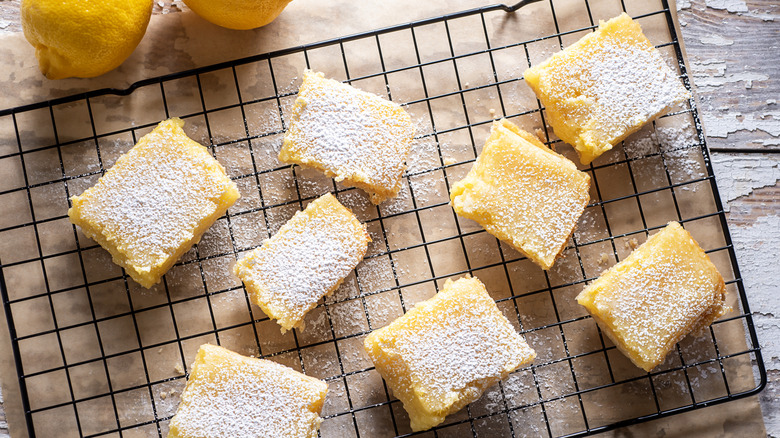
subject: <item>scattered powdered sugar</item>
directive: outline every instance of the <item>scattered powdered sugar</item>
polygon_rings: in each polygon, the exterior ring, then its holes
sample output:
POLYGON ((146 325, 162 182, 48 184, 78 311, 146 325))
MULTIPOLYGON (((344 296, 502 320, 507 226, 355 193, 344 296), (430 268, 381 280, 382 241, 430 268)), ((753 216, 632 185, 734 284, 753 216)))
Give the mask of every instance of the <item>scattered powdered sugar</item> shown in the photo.
POLYGON ((624 141, 624 146, 626 154, 629 158, 640 158, 661 152, 660 151, 658 138, 652 125, 647 125, 624 141))
POLYGON ((356 301, 348 301, 340 305, 330 306, 330 317, 333 324, 339 331, 351 334, 360 332, 365 329, 365 323, 366 319, 364 311, 360 307, 360 303, 356 301))
POLYGON ((333 293, 325 298, 329 302, 337 302, 345 300, 356 297, 360 295, 360 291, 358 287, 356 278, 354 275, 350 275, 345 279, 333 293))
MULTIPOLYGON (((684 183, 705 176, 706 172, 700 150, 696 149, 683 149, 667 152, 664 157, 664 160, 669 171, 672 183, 684 183)), ((685 184, 679 188, 685 190, 696 191, 699 184, 685 184)))
POLYGON ((580 217, 576 226, 575 235, 578 242, 580 244, 588 243, 606 236, 607 234, 606 230, 602 223, 601 219, 602 215, 601 211, 593 208, 586 208, 580 217))
POLYGON ((397 190, 405 165, 414 131, 409 115, 397 104, 331 79, 324 79, 322 75, 306 71, 280 157, 284 161, 320 168, 337 180, 357 184, 371 192, 373 201, 379 202, 397 190))
MULTIPOLYGON (((634 159, 647 157, 655 154, 662 153, 665 164, 673 183, 685 182, 705 176, 706 172, 698 144, 697 134, 691 123, 686 121, 678 126, 658 126, 654 129, 649 125, 627 139, 624 143, 627 156, 634 159)), ((652 172, 652 166, 637 166, 634 170, 640 178, 651 178, 650 185, 654 187, 660 187, 668 184, 666 173, 662 167, 652 172)), ((697 185, 684 185, 679 189, 684 190, 696 191, 697 185)))
POLYGON ((504 401, 504 396, 499 385, 495 385, 486 390, 481 399, 484 404, 484 409, 490 412, 497 412, 503 409, 504 401))
POLYGON ((358 275, 357 277, 360 290, 364 294, 375 292, 395 286, 395 279, 391 265, 388 257, 376 257, 365 259, 357 269, 358 275))
POLYGON ((282 226, 295 215, 294 207, 287 208, 283 207, 281 208, 273 208, 265 211, 268 232, 272 235, 277 233, 282 226))
MULTIPOLYGON (((514 400, 523 398, 527 392, 532 389, 533 381, 522 372, 515 372, 508 377, 502 384, 504 390, 505 398, 508 400, 514 400), (528 380, 530 380, 530 385, 528 381, 528 380)), ((533 390, 535 393, 535 386, 533 390)))
POLYGON ((671 126, 667 127, 659 126, 656 130, 658 141, 663 151, 668 151, 686 148, 697 144, 698 142, 697 134, 692 124, 688 120, 678 126, 671 126))
POLYGON ((380 207, 384 216, 398 214, 413 208, 412 197, 409 184, 403 184, 402 182, 401 188, 396 196, 382 203, 380 207))
POLYGON ((255 438, 261 436, 296 436, 305 437, 316 436, 316 429, 321 420, 313 408, 322 399, 326 384, 304 376, 286 367, 267 360, 256 359, 230 360, 222 358, 211 364, 207 355, 203 363, 199 363, 194 369, 182 398, 182 402, 176 415, 171 421, 171 427, 184 436, 247 438, 255 438))
POLYGON ((658 153, 678 150, 690 147, 698 143, 697 135, 691 123, 687 121, 677 126, 657 126, 654 130, 652 125, 648 125, 625 140, 625 149, 629 158, 639 158, 658 153))
POLYGON ((287 329, 297 325, 308 311, 315 306, 318 300, 337 286, 362 259, 367 249, 368 237, 364 226, 329 193, 313 202, 302 212, 298 213, 280 229, 278 233, 260 247, 252 251, 236 265, 236 274, 243 280, 254 299, 269 308, 282 326, 287 329))
MULTIPOLYGON (((410 178, 410 184, 411 192, 418 207, 431 204, 443 196, 442 195, 439 185, 440 180, 435 174, 425 174, 410 178)), ((445 184, 441 184, 443 188, 445 184)))
POLYGON ((436 141, 431 137, 427 137, 418 139, 412 142, 410 156, 411 158, 407 164, 409 173, 418 173, 437 168, 441 166, 441 162, 439 154, 439 150, 436 141))

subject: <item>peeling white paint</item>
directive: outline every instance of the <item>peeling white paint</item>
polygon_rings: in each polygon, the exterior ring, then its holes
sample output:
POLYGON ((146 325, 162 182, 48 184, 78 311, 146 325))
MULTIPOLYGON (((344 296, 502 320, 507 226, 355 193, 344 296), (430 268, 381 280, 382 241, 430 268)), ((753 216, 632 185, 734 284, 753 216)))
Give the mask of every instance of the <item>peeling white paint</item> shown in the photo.
MULTIPOLYGON (((701 116, 708 136, 713 137, 727 138, 729 134, 741 131, 762 131, 773 137, 780 137, 780 111, 767 111, 763 113, 743 115, 738 113, 731 112, 729 107, 717 108, 726 112, 708 111, 702 111, 701 116)), ((709 59, 690 64, 694 82, 702 93, 717 91, 722 85, 744 82, 745 88, 751 88, 754 81, 767 81, 771 79, 766 75, 747 71, 735 73, 728 73, 726 61, 718 59, 709 59)), ((777 144, 774 139, 761 139, 754 142, 766 145, 773 145, 777 144)), ((776 100, 771 99, 766 101, 767 106, 776 104, 776 100)))
POLYGON ((775 18, 780 16, 774 15, 770 13, 764 13, 757 11, 749 11, 745 13, 740 14, 742 15, 761 19, 763 21, 767 22, 771 22, 775 21, 775 18))
MULTIPOLYGON (((698 88, 716 88, 729 83, 733 83, 744 82, 746 88, 752 88, 754 81, 766 81, 770 79, 767 75, 746 71, 735 73, 727 73, 727 66, 725 60, 707 60, 699 62, 691 62, 691 68, 695 83, 698 88)), ((713 91, 711 90, 701 90, 704 91, 713 91)), ((705 42, 703 37, 702 42, 705 42)))
POLYGON ((680 11, 684 9, 690 9, 692 5, 691 0, 681 0, 676 2, 676 7, 677 11, 680 11))
MULTIPOLYGON (((721 198, 725 210, 729 212, 728 202, 743 196, 749 195, 754 189, 769 186, 774 186, 780 179, 780 157, 772 155, 746 155, 717 153, 711 156, 711 161, 718 185, 721 198)), ((779 235, 778 228, 774 233, 779 235)), ((780 313, 780 306, 777 311, 780 313)))
POLYGON ((776 146, 780 145, 780 138, 772 138, 770 139, 763 139, 753 140, 752 143, 759 144, 765 146, 776 146))
POLYGON ((729 46, 734 44, 733 40, 726 38, 718 34, 713 34, 700 38, 700 42, 705 45, 724 46, 729 46))
POLYGON ((722 10, 726 10, 731 13, 744 12, 748 12, 748 8, 745 0, 706 0, 705 5, 713 9, 722 10))
POLYGON ((777 376, 780 371, 780 291, 776 280, 780 274, 780 269, 777 260, 777 250, 780 246, 780 217, 776 215, 759 217, 750 227, 731 226, 730 230, 755 326, 765 365, 768 372, 768 382, 767 387, 759 398, 763 414, 768 437, 777 437, 780 430, 780 412, 778 400, 775 395, 780 389, 780 381, 777 376))
POLYGON ((701 115, 708 137, 715 137, 726 138, 729 134, 741 131, 752 131, 760 130, 774 137, 780 136, 780 111, 770 111, 761 115, 749 114, 744 116, 737 113, 729 113, 722 115, 715 114, 712 112, 702 112, 701 115))
POLYGON ((772 215, 757 218, 754 224, 748 227, 731 226, 731 234, 755 324, 758 330, 759 340, 766 365, 768 370, 780 371, 780 292, 776 280, 780 274, 780 269, 777 260, 777 250, 780 246, 780 216, 772 215))
MULTIPOLYGON (((751 10, 749 9, 745 0, 705 0, 705 6, 717 10, 725 10, 730 13, 735 13, 739 15, 752 17, 760 19, 766 22, 770 21, 774 21, 777 15, 766 11, 751 10)), ((690 1, 686 1, 689 8, 690 6, 690 1)), ((681 9, 678 5, 678 11, 681 9)))

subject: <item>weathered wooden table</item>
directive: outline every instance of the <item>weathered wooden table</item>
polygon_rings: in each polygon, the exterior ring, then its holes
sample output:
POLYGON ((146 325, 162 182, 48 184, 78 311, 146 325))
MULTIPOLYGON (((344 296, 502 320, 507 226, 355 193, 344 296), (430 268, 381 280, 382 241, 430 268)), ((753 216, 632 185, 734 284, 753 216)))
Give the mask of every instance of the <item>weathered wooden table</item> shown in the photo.
MULTIPOLYGON (((769 384, 759 397, 768 436, 780 436, 780 310, 780 294, 777 285, 780 269, 776 260, 780 246, 780 107, 778 103, 780 96, 780 4, 767 0, 681 0, 678 5, 680 23, 700 101, 699 109, 712 153, 713 164, 723 200, 728 212, 727 216, 768 369, 769 384)), ((0 35, 22 32, 19 20, 19 0, 0 0, 0 35)), ((166 0, 155 3, 155 14, 178 12, 187 8, 178 0, 166 0)), ((4 412, 0 406, 0 438, 7 436, 4 412)), ((631 437, 635 433, 631 427, 617 434, 631 437)), ((701 412, 685 414, 693 424, 701 412)), ((707 409, 721 409, 728 413, 728 405, 723 405, 707 409)))

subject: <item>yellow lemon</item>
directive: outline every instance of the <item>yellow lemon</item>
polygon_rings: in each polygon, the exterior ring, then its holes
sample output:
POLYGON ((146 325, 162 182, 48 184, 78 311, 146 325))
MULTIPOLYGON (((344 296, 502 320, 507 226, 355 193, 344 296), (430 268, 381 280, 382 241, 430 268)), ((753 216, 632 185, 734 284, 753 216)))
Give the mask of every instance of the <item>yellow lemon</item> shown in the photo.
POLYGON ((40 70, 48 79, 58 79, 70 77, 94 77, 105 73, 117 67, 128 58, 143 37, 151 15, 153 0, 21 0, 21 18, 23 30, 26 38, 35 48, 40 70))
POLYGON ((274 20, 282 11, 291 0, 183 0, 187 6, 201 17, 213 23, 227 28, 240 30, 251 29, 263 26, 274 20))

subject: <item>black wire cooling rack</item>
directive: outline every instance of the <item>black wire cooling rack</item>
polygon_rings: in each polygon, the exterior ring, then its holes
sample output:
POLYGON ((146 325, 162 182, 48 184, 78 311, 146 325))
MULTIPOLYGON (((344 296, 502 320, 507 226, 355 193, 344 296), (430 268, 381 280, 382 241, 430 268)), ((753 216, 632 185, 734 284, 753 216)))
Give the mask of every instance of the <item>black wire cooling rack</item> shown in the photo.
POLYGON ((563 6, 552 0, 484 7, 138 82, 125 90, 107 89, 0 111, 0 164, 4 177, 0 184, 0 268, 2 296, 30 436, 165 436, 185 381, 186 370, 200 344, 210 342, 284 363, 330 383, 320 436, 412 436, 403 407, 392 397, 361 348, 364 336, 405 312, 414 303, 431 296, 445 279, 471 273, 483 280, 503 311, 539 354, 534 364, 518 371, 430 433, 434 436, 580 436, 728 401, 760 392, 767 379, 694 99, 583 169, 592 177, 592 199, 562 260, 546 273, 469 221, 457 218, 447 203, 448 185, 466 175, 495 117, 502 115, 531 131, 537 131, 548 144, 574 159, 573 151, 551 135, 544 122, 545 111, 521 79, 523 70, 593 30, 599 21, 626 11, 637 20, 691 89, 668 2, 585 2, 563 6), (210 148, 242 190, 242 198, 150 292, 139 287, 111 262, 109 255, 67 221, 68 198, 89 186, 160 119, 181 116, 188 134, 210 148), (583 286, 669 220, 679 220, 699 241, 726 278, 732 311, 698 337, 687 338, 653 373, 642 372, 621 355, 573 299, 583 286), (376 207, 359 190, 347 188, 306 169, 282 165, 275 158, 303 69, 310 68, 405 104, 419 128, 401 196, 376 207), (366 259, 332 297, 328 297, 306 317, 307 329, 281 335, 276 324, 250 303, 241 285, 230 273, 230 266, 243 251, 256 247, 307 202, 331 190, 367 224, 374 240, 366 259))

